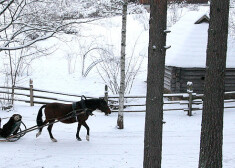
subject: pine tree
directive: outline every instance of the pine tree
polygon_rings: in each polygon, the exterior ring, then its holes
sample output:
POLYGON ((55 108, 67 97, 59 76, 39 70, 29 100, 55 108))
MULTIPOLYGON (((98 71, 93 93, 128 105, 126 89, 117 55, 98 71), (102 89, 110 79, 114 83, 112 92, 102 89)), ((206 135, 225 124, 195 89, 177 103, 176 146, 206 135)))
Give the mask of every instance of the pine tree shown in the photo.
POLYGON ((162 141, 163 107, 163 101, 164 81, 165 59, 165 53, 166 35, 164 30, 166 30, 167 3, 167 0, 150 0, 150 25, 149 36, 148 61, 148 66, 147 89, 146 109, 145 130, 144 153, 144 168, 161 168, 162 146, 162 141))
POLYGON ((200 149, 199 168, 222 168, 222 155, 223 133, 223 124, 224 102, 224 80, 226 68, 226 58, 227 46, 228 26, 229 0, 211 0, 210 7, 210 19, 208 33, 207 57, 206 64, 206 71, 204 93, 204 98, 202 119, 201 138, 200 149))

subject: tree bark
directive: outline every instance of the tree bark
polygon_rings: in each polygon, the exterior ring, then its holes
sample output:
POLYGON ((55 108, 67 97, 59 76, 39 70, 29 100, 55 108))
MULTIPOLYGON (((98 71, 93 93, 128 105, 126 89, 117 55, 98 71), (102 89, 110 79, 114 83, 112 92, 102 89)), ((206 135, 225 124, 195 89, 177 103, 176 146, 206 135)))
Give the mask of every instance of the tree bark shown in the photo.
POLYGON ((150 24, 149 37, 148 60, 148 65, 147 88, 146 110, 145 127, 144 154, 144 168, 161 168, 162 148, 162 135, 163 113, 163 101, 164 81, 165 59, 165 49, 164 47, 166 43, 166 35, 163 30, 166 30, 167 4, 167 0, 150 0, 150 24))
POLYGON ((117 122, 117 126, 119 129, 123 129, 124 128, 124 124, 123 120, 124 120, 123 116, 124 102, 125 84, 125 59, 126 37, 126 32, 127 14, 127 0, 124 0, 123 5, 122 21, 122 25, 121 36, 122 36, 121 43, 121 65, 120 63, 121 69, 120 67, 121 73, 120 81, 119 96, 119 109, 117 122))
POLYGON ((208 33, 207 57, 206 64, 206 73, 205 80, 204 97, 201 132, 200 152, 199 161, 199 168, 222 168, 222 156, 223 134, 223 124, 224 102, 224 80, 226 68, 226 58, 227 46, 228 26, 229 0, 211 0, 210 7, 210 19, 208 33))

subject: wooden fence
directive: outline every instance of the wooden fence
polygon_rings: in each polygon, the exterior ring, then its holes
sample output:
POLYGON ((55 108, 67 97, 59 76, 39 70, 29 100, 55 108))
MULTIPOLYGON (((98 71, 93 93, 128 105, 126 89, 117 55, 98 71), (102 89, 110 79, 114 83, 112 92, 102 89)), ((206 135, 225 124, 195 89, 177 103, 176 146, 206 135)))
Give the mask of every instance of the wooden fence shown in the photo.
MULTIPOLYGON (((164 111, 177 111, 181 110, 186 111, 189 116, 192 116, 192 112, 198 110, 202 110, 203 98, 203 94, 199 94, 193 93, 192 87, 192 83, 188 81, 187 85, 188 85, 187 93, 166 94, 163 95, 164 101, 164 105, 168 105, 167 108, 163 108, 164 111), (173 108, 168 107, 171 105, 173 105, 173 108), (175 106, 174 105, 178 105, 177 107, 175 106)), ((145 103, 141 104, 134 104, 128 103, 127 99, 146 99, 145 95, 141 96, 125 96, 126 103, 124 106, 126 107, 124 112, 146 112, 145 108, 142 110, 128 110, 128 107, 135 107, 139 106, 146 107, 145 103)), ((225 108, 235 108, 235 91, 231 92, 225 92, 225 98, 224 102, 225 104, 225 108)), ((118 96, 109 96, 108 93, 107 89, 105 92, 106 94, 106 98, 104 99, 108 100, 109 104, 114 110, 111 111, 116 112, 118 112, 118 96)), ((135 100, 132 102, 136 102, 135 100)))
MULTIPOLYGON (((72 94, 54 91, 50 91, 46 90, 38 89, 33 88, 33 82, 31 79, 30 82, 29 87, 23 87, 15 86, 14 89, 14 101, 18 101, 28 103, 30 103, 31 106, 34 106, 34 104, 45 104, 53 102, 72 103, 72 102, 80 100, 80 99, 82 96, 83 95, 72 94)), ((12 93, 12 87, 0 86, 0 94, 3 93, 1 94, 11 95, 12 93)), ((8 98, 1 96, 0 95, 0 100, 9 100, 8 98)), ((88 98, 92 98, 94 97, 85 96, 88 98)))
MULTIPOLYGON (((79 101, 82 95, 64 93, 62 92, 51 91, 38 89, 33 88, 33 81, 30 80, 29 87, 14 87, 14 101, 18 101, 28 103, 32 106, 35 104, 45 104, 53 102, 70 103, 75 101, 79 101)), ((167 108, 163 107, 164 111, 176 111, 181 110, 186 111, 189 116, 191 116, 193 111, 198 110, 202 110, 203 94, 199 94, 193 93, 192 88, 192 84, 188 82, 188 88, 187 93, 169 94, 163 94, 164 100, 164 105, 167 105, 167 108)), ((146 95, 139 96, 125 96, 125 112, 145 112, 146 106, 145 101, 146 103, 146 95), (143 109, 137 109, 141 107, 143 109)), ((108 93, 108 88, 109 87, 105 86, 105 90, 103 98, 107 101, 113 112, 118 112, 118 96, 110 95, 108 93)), ((226 108, 235 108, 235 95, 235 91, 233 92, 225 92, 225 104, 229 104, 224 107, 226 108)), ((0 86, 0 95, 12 95, 11 87, 0 86)), ((8 98, 0 96, 0 100, 5 100, 8 98)), ((91 97, 84 95, 88 98, 95 98, 91 97)))

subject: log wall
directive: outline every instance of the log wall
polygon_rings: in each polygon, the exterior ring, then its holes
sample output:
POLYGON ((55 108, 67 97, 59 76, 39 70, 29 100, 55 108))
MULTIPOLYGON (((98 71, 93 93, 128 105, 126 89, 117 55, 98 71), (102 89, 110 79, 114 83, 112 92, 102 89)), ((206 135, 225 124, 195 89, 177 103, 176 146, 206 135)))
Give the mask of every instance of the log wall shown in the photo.
MULTIPOLYGON (((183 93, 187 92, 187 83, 188 81, 193 82, 193 91, 197 93, 203 93, 204 87, 205 73, 205 69, 203 68, 183 68, 167 66, 166 65, 165 72, 164 86, 169 92, 174 93, 183 93)), ((225 92, 231 91, 235 91, 235 68, 227 68, 225 78, 225 92)))

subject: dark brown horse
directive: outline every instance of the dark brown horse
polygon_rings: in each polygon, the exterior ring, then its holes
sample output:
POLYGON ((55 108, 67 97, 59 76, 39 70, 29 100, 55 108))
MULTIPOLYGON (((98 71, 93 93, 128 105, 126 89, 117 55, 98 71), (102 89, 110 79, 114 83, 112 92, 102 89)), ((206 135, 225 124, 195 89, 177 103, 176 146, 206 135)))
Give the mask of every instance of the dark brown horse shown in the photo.
MULTIPOLYGON (((111 113, 111 111, 107 104, 107 102, 103 99, 86 99, 75 103, 77 104, 70 104, 52 103, 45 105, 43 105, 39 110, 37 117, 37 126, 41 126, 46 125, 49 121, 49 123, 53 123, 55 120, 59 120, 74 114, 73 111, 76 110, 76 114, 78 114, 78 115, 62 121, 60 122, 67 123, 71 123, 78 122, 78 124, 76 136, 77 140, 81 141, 81 139, 79 136, 79 132, 82 125, 86 128, 87 132, 87 134, 86 138, 89 142, 89 128, 86 122, 86 121, 93 111, 97 109, 102 111, 103 112, 107 115, 111 113), (42 109, 45 108, 44 112, 45 114, 45 120, 43 123, 42 116, 42 109)), ((51 139, 53 142, 57 142, 57 141, 53 136, 51 131, 53 126, 53 124, 52 124, 47 127, 51 139)), ((37 137, 41 134, 42 130, 40 127, 39 131, 36 136, 37 137)))

